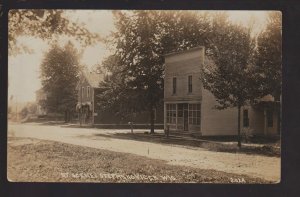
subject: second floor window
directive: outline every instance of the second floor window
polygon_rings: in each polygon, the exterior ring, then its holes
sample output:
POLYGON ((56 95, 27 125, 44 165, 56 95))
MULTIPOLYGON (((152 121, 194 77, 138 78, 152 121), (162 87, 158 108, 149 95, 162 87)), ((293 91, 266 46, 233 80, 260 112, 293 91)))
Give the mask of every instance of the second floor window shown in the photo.
POLYGON ((173 77, 173 94, 176 94, 176 84, 177 80, 176 77, 173 77))
POLYGON ((188 76, 188 92, 191 93, 192 93, 192 75, 188 76))
POLYGON ((89 99, 90 95, 90 87, 88 85, 87 90, 87 96, 89 99))
POLYGON ((82 87, 82 93, 81 91, 82 95, 82 99, 84 96, 84 89, 86 88, 82 87))

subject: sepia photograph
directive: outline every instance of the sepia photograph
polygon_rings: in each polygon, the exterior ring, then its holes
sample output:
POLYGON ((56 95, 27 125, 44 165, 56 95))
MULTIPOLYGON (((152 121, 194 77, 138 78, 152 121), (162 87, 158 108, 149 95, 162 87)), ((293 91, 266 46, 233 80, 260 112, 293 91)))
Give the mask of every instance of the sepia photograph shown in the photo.
POLYGON ((281 183, 282 67, 282 12, 274 10, 225 10, 81 10, 59 9, 11 9, 8 13, 8 71, 7 124, 7 180, 12 182, 147 183, 271 184, 281 183))

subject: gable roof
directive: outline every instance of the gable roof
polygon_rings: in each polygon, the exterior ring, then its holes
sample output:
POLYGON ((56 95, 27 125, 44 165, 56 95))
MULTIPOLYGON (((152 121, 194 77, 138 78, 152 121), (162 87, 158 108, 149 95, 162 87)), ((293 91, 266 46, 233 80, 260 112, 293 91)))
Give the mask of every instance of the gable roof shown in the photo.
POLYGON ((86 78, 88 82, 91 86, 91 87, 95 88, 99 88, 99 83, 104 80, 104 74, 97 73, 93 72, 83 72, 84 77, 86 78))
POLYGON ((82 77, 84 77, 87 81, 91 87, 96 88, 100 88, 99 85, 100 82, 104 80, 104 74, 100 73, 93 72, 81 71, 81 78, 76 87, 76 89, 78 89, 80 84, 82 83, 82 77))

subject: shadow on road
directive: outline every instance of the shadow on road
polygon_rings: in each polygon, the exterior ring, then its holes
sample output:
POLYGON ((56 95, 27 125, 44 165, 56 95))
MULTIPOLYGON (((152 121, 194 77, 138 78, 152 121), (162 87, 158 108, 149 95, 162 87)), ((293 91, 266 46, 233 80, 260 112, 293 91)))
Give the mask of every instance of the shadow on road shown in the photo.
POLYGON ((167 137, 162 134, 137 133, 136 133, 117 133, 109 135, 103 134, 94 134, 93 136, 114 138, 117 139, 136 140, 134 141, 150 142, 154 143, 165 144, 182 145, 188 148, 199 147, 211 151, 221 152, 236 153, 251 154, 267 156, 280 157, 280 148, 270 144, 262 145, 258 146, 246 144, 243 144, 241 150, 237 147, 236 143, 226 143, 196 139, 191 137, 171 136, 167 137))

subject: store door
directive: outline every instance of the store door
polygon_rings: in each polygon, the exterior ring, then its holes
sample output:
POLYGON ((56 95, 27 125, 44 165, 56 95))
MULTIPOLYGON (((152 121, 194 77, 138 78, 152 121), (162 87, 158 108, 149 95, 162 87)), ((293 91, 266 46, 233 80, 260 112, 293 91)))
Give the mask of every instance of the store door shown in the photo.
POLYGON ((183 113, 184 121, 183 119, 184 125, 184 131, 188 131, 188 110, 186 109, 184 109, 184 115, 183 113))

